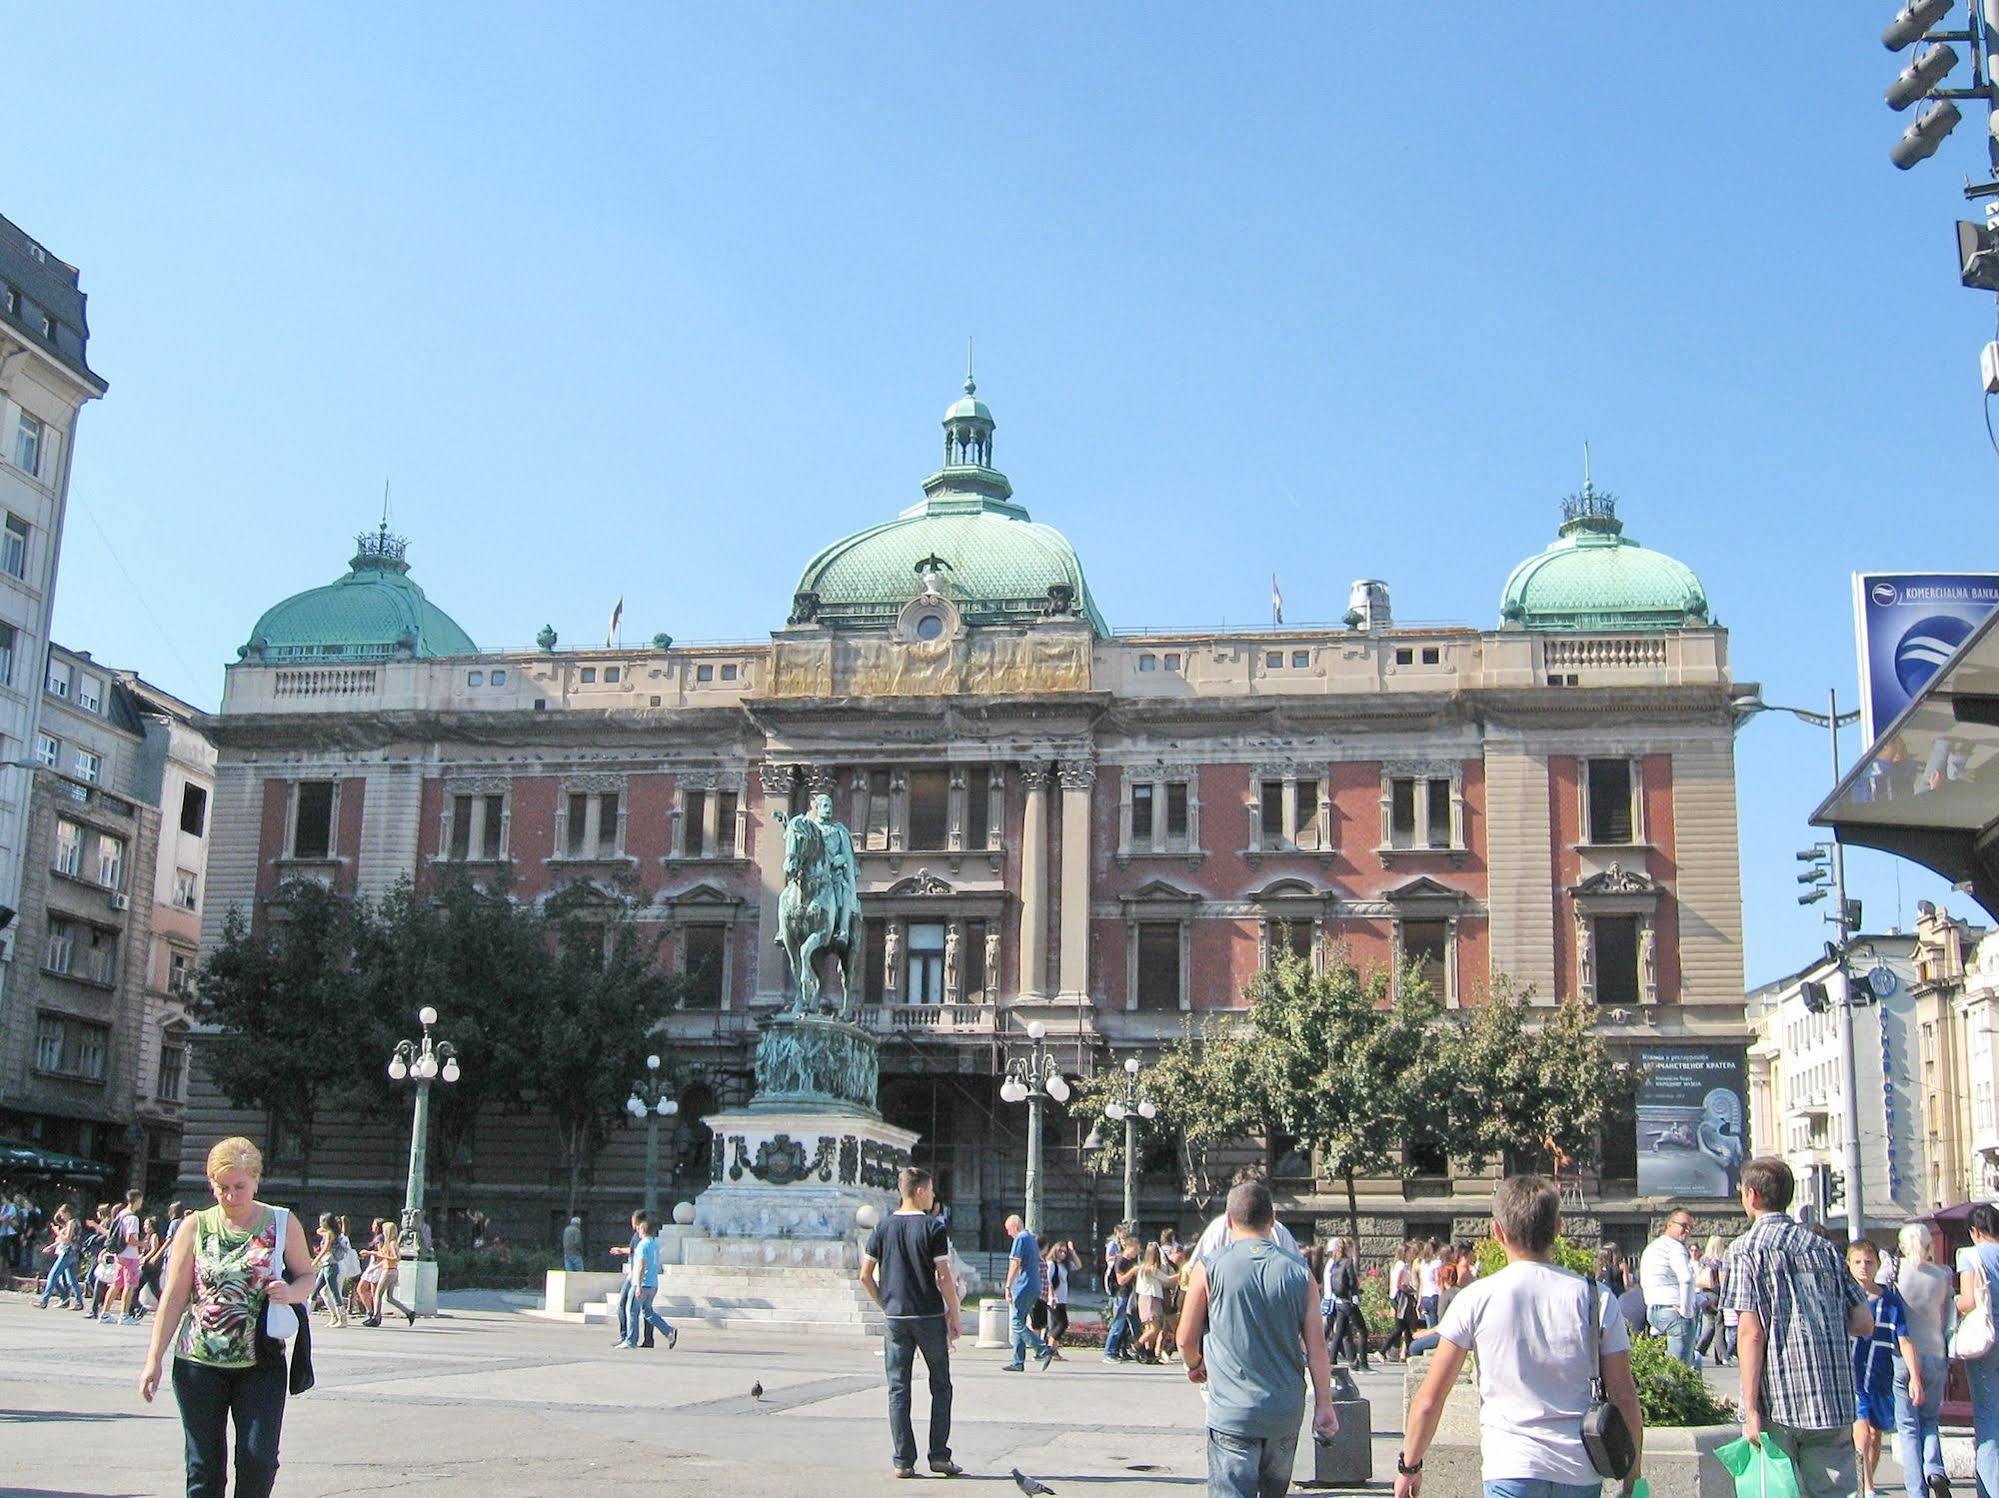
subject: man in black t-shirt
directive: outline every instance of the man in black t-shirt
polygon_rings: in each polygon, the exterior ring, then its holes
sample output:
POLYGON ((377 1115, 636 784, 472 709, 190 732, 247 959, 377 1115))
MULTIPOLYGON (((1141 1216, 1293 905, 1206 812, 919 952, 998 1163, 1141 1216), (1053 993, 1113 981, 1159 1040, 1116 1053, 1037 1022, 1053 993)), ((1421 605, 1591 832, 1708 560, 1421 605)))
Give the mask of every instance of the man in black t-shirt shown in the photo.
POLYGON ((899 1208, 874 1228, 865 1248, 860 1271, 861 1285, 883 1310, 886 1320, 884 1353, 895 1477, 915 1477, 916 1445, 911 1412, 911 1380, 916 1354, 921 1352, 928 1374, 931 1400, 928 1464, 934 1474, 956 1477, 963 1470, 951 1460, 949 1443, 952 1397, 948 1347, 960 1334, 960 1296, 949 1265, 951 1250, 945 1224, 931 1215, 934 1197, 929 1171, 909 1166, 898 1174, 899 1208))

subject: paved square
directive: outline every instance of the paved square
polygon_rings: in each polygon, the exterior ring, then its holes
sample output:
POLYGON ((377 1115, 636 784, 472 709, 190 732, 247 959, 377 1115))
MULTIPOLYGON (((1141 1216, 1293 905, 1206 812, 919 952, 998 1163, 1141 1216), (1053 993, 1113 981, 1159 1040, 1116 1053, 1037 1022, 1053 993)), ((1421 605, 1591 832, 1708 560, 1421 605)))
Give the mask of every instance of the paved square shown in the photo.
MULTIPOLYGON (((615 1351, 604 1327, 542 1322, 507 1309, 499 1296, 446 1297, 448 1315, 412 1328, 315 1330, 316 1389, 288 1405, 278 1492, 286 1498, 403 1492, 443 1498, 610 1493, 859 1495, 909 1491, 891 1479, 879 1344, 829 1339, 780 1340, 689 1326, 676 1352, 615 1351)), ((1062 1491, 1185 1496, 1204 1485, 1202 1399, 1179 1370, 1104 1365, 1095 1352, 1078 1348, 1047 1372, 1001 1373, 1005 1352, 963 1342, 955 1356, 954 1450, 972 1490, 1015 1492, 1005 1475, 1016 1465, 1062 1491)), ((0 1294, 0 1485, 0 1495, 171 1495, 182 1491, 181 1432, 169 1390, 150 1408, 136 1394, 148 1327, 102 1326, 14 1294, 0 1294)), ((1375 1471, 1392 1473, 1400 1378, 1392 1372, 1361 1380, 1375 1407, 1375 1471)), ((916 1419, 920 1441, 927 1404, 919 1368, 916 1419)), ((1310 1447, 1300 1453, 1301 1475, 1310 1477, 1310 1447)))

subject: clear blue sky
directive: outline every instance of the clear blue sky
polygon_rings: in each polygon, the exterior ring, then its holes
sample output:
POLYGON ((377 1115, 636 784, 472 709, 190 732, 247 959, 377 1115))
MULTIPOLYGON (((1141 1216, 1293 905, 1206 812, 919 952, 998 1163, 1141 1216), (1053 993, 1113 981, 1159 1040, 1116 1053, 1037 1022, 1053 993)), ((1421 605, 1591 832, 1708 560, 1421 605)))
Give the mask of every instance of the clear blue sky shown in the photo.
MULTIPOLYGON (((527 643, 543 622, 584 641, 623 594, 626 637, 755 637, 782 622, 800 563, 822 542, 909 504, 934 460, 969 332, 1018 496, 1077 543, 1103 609, 1118 626, 1264 619, 1273 568, 1295 619, 1336 619, 1353 577, 1389 579, 1400 616, 1493 625, 1507 570, 1550 538, 1586 437, 1634 535, 1693 564, 1732 635, 1734 670, 1783 703, 1854 695, 1850 571, 1999 565, 1975 361, 1993 306, 1955 284, 1951 227, 1984 121, 1972 111, 1938 158, 1905 176, 1884 155, 1903 122, 1878 102, 1897 62, 1875 40, 1894 3, 1821 8, 1811 26, 1746 27, 1739 5, 1619 6, 789 6, 31 7, 9 17, 10 149, 0 210, 82 270, 107 398, 84 416, 57 612, 59 638, 213 706, 225 663, 269 601, 339 575, 389 476, 419 581, 483 644, 527 643)), ((1768 717, 1740 739, 1749 976, 1761 981, 1808 960, 1822 932, 1794 903, 1792 851, 1827 780, 1824 737, 1768 717)), ((1873 928, 1940 887, 1916 868, 1862 852, 1852 867, 1873 928)))

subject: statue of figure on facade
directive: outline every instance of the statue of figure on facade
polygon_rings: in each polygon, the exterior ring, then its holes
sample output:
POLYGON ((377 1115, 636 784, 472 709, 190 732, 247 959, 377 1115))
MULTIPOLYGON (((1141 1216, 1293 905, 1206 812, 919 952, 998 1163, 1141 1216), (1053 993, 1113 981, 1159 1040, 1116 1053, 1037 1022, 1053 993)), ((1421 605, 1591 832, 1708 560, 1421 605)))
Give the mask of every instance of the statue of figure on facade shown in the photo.
POLYGON ((891 920, 886 925, 883 956, 884 970, 884 992, 892 998, 896 994, 900 939, 900 928, 898 922, 891 920))
POLYGON ((1639 987, 1642 1002, 1654 1002, 1657 993, 1656 943, 1653 928, 1648 923, 1640 929, 1638 944, 1639 987))
POLYGON ((829 952, 838 962, 841 974, 840 1016, 845 1019, 852 1007, 853 988, 848 963, 860 917, 857 893, 858 869, 850 831, 833 817, 831 795, 815 794, 809 812, 791 818, 777 817, 785 826, 784 886, 780 896, 778 943, 785 949, 797 988, 791 1011, 801 1013, 834 1006, 821 1002, 820 957, 829 952))
POLYGON ((960 989, 961 961, 960 957, 961 941, 959 925, 954 921, 947 928, 944 958, 944 989, 946 1000, 956 1002, 961 998, 960 989))
POLYGON ((986 993, 996 993, 1000 984, 1000 938, 998 922, 988 925, 984 943, 984 983, 986 993))

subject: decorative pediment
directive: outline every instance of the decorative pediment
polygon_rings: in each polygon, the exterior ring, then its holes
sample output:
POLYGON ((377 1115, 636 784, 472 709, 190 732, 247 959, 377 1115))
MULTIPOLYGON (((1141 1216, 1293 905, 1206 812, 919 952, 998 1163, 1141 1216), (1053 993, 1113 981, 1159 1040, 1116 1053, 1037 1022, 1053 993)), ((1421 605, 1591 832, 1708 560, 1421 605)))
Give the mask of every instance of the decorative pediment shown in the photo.
POLYGON ((1649 895, 1656 896, 1661 887, 1646 874, 1633 870, 1627 870, 1617 863, 1612 863, 1606 870, 1582 880, 1570 892, 1577 897, 1649 895))
POLYGON ((931 873, 927 867, 920 867, 915 874, 897 882, 884 893, 890 896, 936 897, 955 893, 953 886, 943 879, 931 873))
POLYGON ((1455 906, 1467 903, 1468 898, 1464 892, 1451 888, 1428 876, 1418 876, 1386 892, 1382 897, 1392 905, 1429 904, 1447 904, 1455 906))
POLYGON ((1152 879, 1120 898, 1125 905, 1156 908, 1181 907, 1190 909, 1200 903, 1201 897, 1162 879, 1152 879))
POLYGON ((676 912, 697 909, 734 911, 744 904, 742 897, 711 883, 701 882, 679 891, 663 894, 659 902, 665 909, 676 912))
POLYGON ((1248 897, 1252 902, 1267 903, 1309 901, 1322 903, 1330 897, 1329 891, 1316 887, 1307 881, 1299 878, 1287 876, 1275 879, 1259 890, 1252 892, 1248 897))

